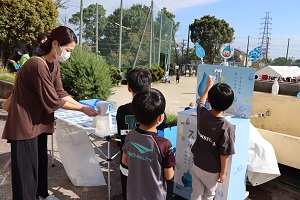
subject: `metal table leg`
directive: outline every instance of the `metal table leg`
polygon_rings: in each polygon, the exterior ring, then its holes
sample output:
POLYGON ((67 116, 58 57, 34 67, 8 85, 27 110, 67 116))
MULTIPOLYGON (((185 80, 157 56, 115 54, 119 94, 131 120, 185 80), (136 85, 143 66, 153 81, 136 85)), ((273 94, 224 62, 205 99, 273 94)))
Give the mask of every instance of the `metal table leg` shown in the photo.
POLYGON ((51 136, 51 141, 52 145, 51 143, 52 147, 51 152, 52 150, 51 155, 51 166, 54 167, 55 167, 54 160, 54 143, 53 139, 54 141, 53 137, 53 133, 51 136))
POLYGON ((108 145, 108 153, 107 157, 108 167, 108 198, 109 200, 111 199, 110 186, 111 188, 110 177, 110 166, 111 168, 110 163, 111 165, 110 161, 111 163, 110 150, 110 142, 111 138, 109 137, 105 138, 107 139, 108 145))
MULTIPOLYGON (((110 179, 111 173, 111 161, 121 152, 119 151, 114 155, 111 157, 111 152, 110 143, 112 139, 117 141, 121 141, 120 140, 113 138, 109 136, 107 138, 106 136, 107 146, 108 149, 107 154, 106 156, 99 147, 91 140, 90 140, 91 142, 99 151, 106 159, 108 167, 108 179, 107 177, 108 181, 107 180, 108 184, 108 199, 110 200, 111 198, 111 177, 110 179)), ((88 134, 88 136, 92 136, 92 134, 88 134)))
POLYGON ((113 138, 115 140, 118 141, 120 140, 110 137, 112 136, 108 136, 106 139, 108 143, 108 153, 107 157, 108 167, 108 192, 109 200, 111 199, 111 183, 110 178, 111 172, 110 167, 111 169, 111 161, 121 152, 119 151, 114 155, 111 157, 111 152, 110 143, 113 138))

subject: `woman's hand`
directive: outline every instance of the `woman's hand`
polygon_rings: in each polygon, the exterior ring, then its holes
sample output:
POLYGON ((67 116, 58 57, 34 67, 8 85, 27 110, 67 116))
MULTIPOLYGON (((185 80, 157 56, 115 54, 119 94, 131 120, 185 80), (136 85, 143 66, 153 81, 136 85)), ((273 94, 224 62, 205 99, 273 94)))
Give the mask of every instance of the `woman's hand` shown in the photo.
POLYGON ((100 111, 98 111, 89 106, 82 106, 81 110, 79 110, 89 116, 94 117, 100 114, 100 111))
POLYGON ((226 177, 226 173, 220 172, 218 181, 219 183, 223 183, 225 181, 226 177))

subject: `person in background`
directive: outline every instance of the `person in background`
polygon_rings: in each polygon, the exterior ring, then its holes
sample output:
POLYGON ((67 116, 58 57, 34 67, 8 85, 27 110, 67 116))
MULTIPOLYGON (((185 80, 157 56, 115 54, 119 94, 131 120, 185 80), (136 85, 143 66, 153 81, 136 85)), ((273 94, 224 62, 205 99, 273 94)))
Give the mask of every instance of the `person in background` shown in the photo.
POLYGON ((176 83, 179 83, 181 72, 180 74, 179 70, 177 70, 176 75, 176 83))
MULTIPOLYGON (((117 122, 118 133, 118 137, 121 137, 121 142, 118 142, 118 145, 122 154, 122 149, 126 136, 130 130, 135 129, 139 125, 133 113, 132 103, 131 102, 120 106, 117 110, 116 118, 117 122)), ((139 92, 143 90, 151 87, 152 81, 152 77, 150 71, 146 69, 140 68, 135 68, 127 73, 127 89, 132 94, 132 98, 139 92)), ((120 164, 120 168, 121 182, 122 188, 123 198, 126 199, 126 188, 127 182, 128 170, 127 166, 123 164, 121 159, 120 164)), ((162 124, 157 127, 158 130, 163 130, 165 126, 165 117, 162 124)))
POLYGON ((27 49, 25 44, 19 44, 13 49, 14 51, 14 55, 12 60, 9 60, 10 63, 12 63, 16 71, 19 71, 20 69, 23 65, 30 57, 27 49))
POLYGON ((189 106, 184 109, 184 110, 188 110, 192 108, 194 108, 195 104, 194 106, 194 102, 190 102, 189 106))
POLYGON ((32 53, 32 56, 35 56, 40 49, 40 45, 44 43, 45 41, 46 43, 47 38, 47 34, 45 33, 39 33, 37 38, 38 44, 35 48, 32 53))
POLYGON ((127 199, 130 200, 141 199, 164 200, 167 196, 167 180, 171 180, 174 175, 174 170, 173 168, 176 164, 175 158, 171 142, 168 140, 158 135, 157 130, 157 126, 163 122, 166 103, 165 99, 162 93, 156 89, 148 88, 137 93, 134 97, 132 103, 133 112, 135 117, 140 124, 138 128, 131 130, 125 138, 125 142, 123 146, 122 163, 128 167, 127 194, 127 199))
POLYGON ((60 62, 66 61, 70 56, 77 43, 77 38, 74 32, 70 28, 63 26, 53 29, 47 41, 40 46, 40 50, 37 57, 35 56, 29 59, 20 70, 17 75, 12 103, 7 118, 3 132, 2 138, 7 140, 11 145, 11 167, 13 200, 36 200, 40 199, 53 200, 57 200, 57 198, 48 194, 48 166, 47 143, 47 135, 54 133, 54 111, 61 108, 80 111, 89 116, 97 116, 99 112, 88 106, 84 106, 70 97, 63 87, 60 75, 60 62))
POLYGON ((223 116, 222 118, 223 111, 227 110, 232 105, 234 98, 234 93, 230 86, 224 83, 218 83, 213 86, 214 80, 208 76, 205 89, 198 102, 197 113, 197 138, 191 149, 194 156, 194 162, 191 168, 192 180, 192 189, 191 200, 201 200, 199 199, 213 200, 214 198, 218 182, 222 183, 226 180, 227 167, 229 156, 235 153, 234 147, 235 135, 235 131, 234 126, 227 121, 223 116), (212 110, 206 110, 205 105, 206 99, 208 99, 208 104, 209 102, 212 110))

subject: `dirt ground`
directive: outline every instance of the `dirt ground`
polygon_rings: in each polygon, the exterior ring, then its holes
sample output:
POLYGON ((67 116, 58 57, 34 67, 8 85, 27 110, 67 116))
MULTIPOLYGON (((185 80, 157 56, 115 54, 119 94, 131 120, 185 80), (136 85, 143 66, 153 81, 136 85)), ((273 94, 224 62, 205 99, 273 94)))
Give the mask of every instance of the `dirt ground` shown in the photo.
MULTIPOLYGON (((180 111, 184 110, 184 108, 188 106, 190 102, 196 102, 196 91, 197 77, 195 76, 188 77, 182 76, 180 79, 179 85, 175 83, 175 77, 170 77, 171 83, 155 83, 151 86, 161 91, 164 95, 166 99, 166 113, 177 113, 180 111)), ((117 102, 117 107, 126 103, 130 102, 132 99, 131 93, 128 92, 127 85, 120 85, 112 89, 114 93, 107 101, 117 102)))

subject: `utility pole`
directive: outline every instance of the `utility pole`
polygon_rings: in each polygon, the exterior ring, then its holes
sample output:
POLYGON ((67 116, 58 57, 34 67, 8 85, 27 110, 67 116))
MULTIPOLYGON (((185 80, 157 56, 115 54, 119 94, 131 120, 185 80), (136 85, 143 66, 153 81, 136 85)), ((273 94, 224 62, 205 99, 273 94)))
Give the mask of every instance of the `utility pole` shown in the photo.
POLYGON ((288 42, 286 56, 285 61, 285 65, 287 65, 287 62, 289 49, 290 38, 288 38, 288 42))
POLYGON ((176 64, 179 65, 178 55, 177 48, 177 43, 176 45, 174 30, 172 34, 173 38, 174 46, 176 58, 176 64))
POLYGON ((183 39, 182 46, 182 58, 184 55, 184 48, 186 39, 183 39))
POLYGON ((181 63, 183 67, 184 63, 184 48, 186 39, 183 39, 182 46, 182 63, 181 63))
MULTIPOLYGON (((190 24, 188 30, 188 34, 187 47, 186 60, 186 67, 188 67, 188 61, 189 47, 189 39, 190 29, 191 25, 190 24)), ((191 72, 190 73, 191 75, 191 72)))
POLYGON ((80 3, 80 33, 79 42, 81 49, 82 47, 82 42, 83 44, 82 40, 83 28, 83 0, 81 0, 80 3))
POLYGON ((96 57, 98 57, 98 5, 96 2, 96 57))
POLYGON ((121 69, 121 58, 122 42, 122 25, 123 9, 123 0, 121 0, 120 3, 120 22, 119 37, 119 45, 118 60, 118 68, 121 69))
POLYGON ((246 57, 245 67, 248 67, 248 60, 249 46, 249 42, 250 36, 248 36, 247 48, 246 57))

